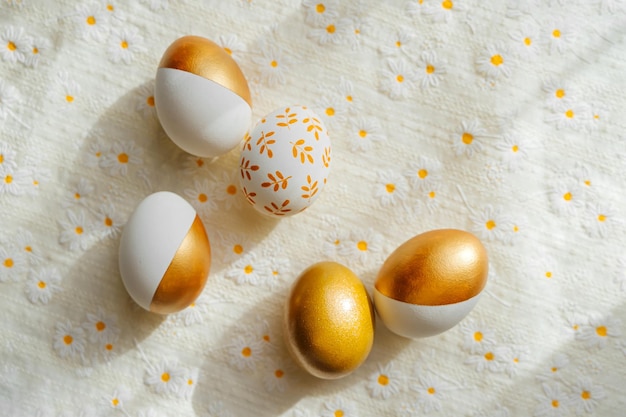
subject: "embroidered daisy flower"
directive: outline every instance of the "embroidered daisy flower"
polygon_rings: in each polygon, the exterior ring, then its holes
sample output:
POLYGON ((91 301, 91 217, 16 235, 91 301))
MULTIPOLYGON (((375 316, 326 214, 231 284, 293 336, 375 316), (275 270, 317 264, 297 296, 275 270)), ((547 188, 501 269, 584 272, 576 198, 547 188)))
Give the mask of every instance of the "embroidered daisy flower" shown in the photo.
POLYGON ((307 36, 321 45, 324 45, 330 43, 335 44, 339 44, 344 42, 349 32, 350 28, 346 19, 339 19, 339 20, 330 22, 323 27, 310 30, 307 36))
POLYGON ((542 43, 538 27, 533 24, 524 21, 518 29, 509 33, 509 37, 513 41, 512 45, 513 53, 520 58, 527 61, 537 58, 540 54, 542 43))
POLYGON ((550 50, 550 54, 557 52, 562 54, 568 50, 576 40, 576 33, 570 20, 560 18, 556 18, 547 22, 544 26, 544 28, 547 32, 547 37, 549 40, 550 50))
POLYGON ((212 197, 212 190, 213 186, 209 182, 207 178, 202 180, 194 180, 193 188, 184 189, 184 194, 197 211, 201 214, 208 214, 217 209, 217 205, 215 201, 212 197))
POLYGON ((95 223, 96 229, 99 229, 105 237, 114 238, 120 234, 123 223, 122 216, 111 202, 105 202, 99 206, 95 213, 96 219, 95 223))
POLYGON ((265 388, 268 392, 272 392, 277 391, 283 393, 293 382, 293 378, 294 370, 292 365, 282 360, 269 359, 265 364, 262 376, 262 381, 265 388))
POLYGON ((0 120, 5 120, 8 116, 13 114, 11 109, 19 100, 19 95, 18 90, 11 85, 7 83, 4 79, 0 79, 0 120))
POLYGON ((337 94, 345 100, 344 104, 346 104, 348 109, 353 109, 356 101, 357 104, 359 102, 355 97, 354 92, 354 88, 352 82, 342 76, 339 81, 337 88, 337 94))
POLYGON ((21 248, 26 257, 28 261, 31 265, 37 265, 41 263, 44 258, 37 246, 34 239, 32 234, 29 230, 23 229, 19 229, 15 236, 15 241, 17 248, 21 248))
POLYGON ((569 359, 567 355, 563 353, 556 353, 546 364, 544 368, 543 372, 539 373, 536 377, 539 381, 545 381, 559 379, 562 373, 562 370, 566 368, 570 364, 569 359))
POLYGON ((180 397, 188 399, 191 398, 197 384, 199 376, 199 369, 194 367, 189 369, 184 369, 183 379, 183 383, 181 385, 177 394, 180 397))
POLYGON ((606 393, 603 387, 594 383, 589 377, 580 377, 573 386, 569 401, 570 404, 575 410, 578 416, 584 413, 593 413, 599 402, 606 397, 606 393))
POLYGON ((332 123, 342 124, 345 120, 346 110, 346 104, 343 102, 333 98, 326 96, 322 96, 315 102, 313 107, 317 114, 321 114, 327 122, 332 123))
POLYGON ((585 190, 593 186, 592 179, 592 174, 588 166, 581 163, 577 162, 573 169, 568 172, 568 176, 575 180, 581 188, 581 189, 585 190))
POLYGON ((493 345, 481 344, 479 349, 478 349, 467 358, 464 363, 473 366, 476 371, 481 372, 485 370, 495 373, 503 371, 502 360, 500 356, 499 348, 493 345))
POLYGON ((601 102, 593 102, 588 106, 589 110, 588 114, 584 116, 583 122, 584 120, 583 126, 589 131, 594 131, 599 129, 606 124, 609 118, 610 109, 605 103, 601 102))
POLYGON ((242 200, 239 194, 240 192, 239 183, 236 170, 231 173, 224 171, 214 180, 213 192, 215 200, 223 204, 227 211, 229 210, 241 207, 242 200))
POLYGON ((238 285, 249 284, 257 286, 267 282, 271 273, 268 263, 266 258, 258 258, 255 253, 249 253, 235 262, 230 269, 226 272, 225 277, 237 283, 238 285))
POLYGON ((84 39, 91 39, 97 41, 103 41, 109 32, 109 24, 108 26, 109 16, 107 10, 102 8, 98 3, 91 3, 89 4, 81 4, 76 7, 74 15, 73 14, 78 34, 84 39))
POLYGON ((107 340, 111 340, 116 341, 120 332, 120 330, 117 324, 117 316, 112 314, 107 314, 100 308, 94 313, 87 313, 87 320, 82 325, 83 328, 87 333, 89 339, 91 343, 101 342, 107 340))
POLYGON ((436 22, 449 22, 458 12, 466 10, 466 7, 463 0, 442 0, 444 1, 425 2, 423 13, 431 17, 436 22))
POLYGON ((495 331, 491 328, 487 327, 483 322, 479 322, 472 320, 464 320, 459 324, 460 329, 464 336, 463 343, 463 348, 470 353, 476 353, 484 350, 485 345, 496 345, 495 331))
POLYGON ((423 156, 419 156, 417 161, 411 164, 411 168, 405 172, 405 176, 412 187, 418 190, 425 190, 438 185, 441 179, 441 163, 437 160, 431 159, 423 156))
POLYGON ((414 88, 416 79, 418 78, 416 71, 413 66, 408 63, 405 59, 399 58, 395 59, 389 58, 385 60, 385 65, 381 72, 381 89, 393 99, 408 97, 411 92, 414 88))
POLYGON ((347 400, 341 397, 335 397, 331 399, 324 402, 323 407, 321 414, 321 417, 335 417, 339 416, 346 417, 354 417, 358 415, 358 411, 354 402, 347 400))
MULTIPOLYGON (((17 168, 16 157, 17 153, 10 147, 8 143, 4 142, 0 142, 0 167, 9 167, 13 169, 17 168)), ((0 78, 0 89, 2 88, 3 82, 0 78)), ((1 91, 0 93, 0 107, 2 102, 1 91)))
POLYGON ((170 361, 162 361, 148 366, 144 379, 144 383, 150 387, 155 393, 162 394, 177 394, 186 383, 185 376, 185 369, 170 361))
POLYGON ((287 258, 275 256, 275 251, 272 256, 269 256, 269 268, 271 272, 266 281, 271 289, 276 289, 280 288, 281 284, 287 280, 291 276, 291 265, 289 259, 287 258))
POLYGON ((4 165, 0 165, 0 194, 22 195, 26 192, 26 187, 30 185, 30 182, 28 176, 29 172, 23 169, 20 169, 4 165))
POLYGON ((609 204, 602 202, 591 202, 586 207, 585 223, 583 225, 588 234, 593 237, 605 238, 614 230, 617 222, 616 219, 616 210, 609 204))
POLYGON ((452 148, 457 156, 463 156, 472 157, 476 152, 480 152, 482 149, 482 142, 488 137, 487 132, 481 125, 478 120, 468 121, 470 122, 463 121, 460 126, 456 131, 453 137, 452 148))
POLYGON ((115 176, 120 175, 127 175, 129 166, 142 164, 143 149, 136 146, 134 141, 131 140, 127 141, 117 141, 113 143, 108 153, 100 159, 100 166, 104 169, 111 175, 115 176))
POLYGON ((244 52, 246 48, 244 43, 240 40, 236 34, 228 34, 224 35, 219 35, 217 40, 219 45, 233 58, 238 58, 240 52, 244 52))
POLYGON ((400 55, 402 51, 406 51, 415 40, 415 35, 409 31, 405 30, 402 30, 395 32, 393 36, 388 36, 386 40, 385 39, 385 44, 380 47, 381 53, 386 56, 391 56, 400 55))
POLYGON ((508 78, 511 74, 512 69, 514 65, 514 61, 507 48, 503 43, 493 45, 489 45, 481 55, 477 58, 477 65, 478 71, 484 75, 489 81, 495 81, 503 77, 508 78))
POLYGON ((66 72, 61 72, 57 74, 56 83, 59 87, 60 91, 60 101, 68 108, 74 105, 76 100, 80 94, 81 88, 79 84, 66 72))
POLYGON ((562 278, 558 262, 551 256, 546 254, 542 254, 535 259, 535 261, 532 261, 530 265, 533 276, 543 280, 553 280, 562 278))
POLYGON ((570 180, 568 181, 561 181, 557 183, 550 189, 549 194, 553 210, 560 215, 573 215, 577 210, 583 206, 583 188, 577 183, 570 180))
POLYGON ((5 243, 0 245, 0 282, 17 281, 21 278, 28 269, 27 260, 24 254, 18 246, 5 243))
POLYGON ((20 62, 24 62, 27 54, 30 53, 29 47, 30 41, 24 34, 24 29, 8 26, 0 35, 0 55, 4 61, 12 63, 20 62))
POLYGON ((263 360, 263 354, 264 344, 249 334, 234 336, 229 349, 229 363, 240 371, 246 370, 253 371, 257 368, 258 363, 263 360))
POLYGON ((219 249, 221 253, 220 259, 221 258, 227 263, 233 260, 240 259, 245 254, 249 253, 255 245, 250 239, 248 234, 219 231, 219 240, 221 244, 219 249))
POLYGON ((278 43, 271 41, 262 41, 256 49, 261 52, 256 56, 253 59, 260 72, 261 80, 270 87, 274 87, 280 85, 284 85, 286 82, 285 74, 288 73, 291 62, 287 55, 283 52, 278 43))
POLYGON ((117 5, 118 3, 117 1, 109 0, 100 0, 100 2, 103 8, 107 11, 109 16, 120 21, 124 21, 125 17, 124 13, 121 11, 117 5))
POLYGON ((365 264, 369 261, 371 262, 377 259, 381 254, 383 241, 383 237, 372 229, 364 229, 356 231, 352 231, 345 245, 341 245, 341 255, 349 259, 356 259, 360 264, 365 264))
POLYGON ((337 19, 339 17, 338 6, 338 2, 335 0, 304 0, 302 4, 305 10, 305 21, 310 24, 316 27, 319 27, 337 19))
POLYGON ((504 372, 510 377, 514 377, 518 372, 520 364, 524 363, 528 358, 529 354, 527 348, 520 346, 509 346, 498 350, 501 360, 504 372))
POLYGON ((322 237, 323 245, 323 252, 324 256, 330 259, 335 259, 340 256, 346 251, 345 247, 348 243, 350 239, 350 234, 337 226, 326 228, 322 237))
POLYGON ((483 210, 474 214, 470 215, 470 217, 473 223, 473 229, 476 234, 483 239, 489 241, 497 240, 502 242, 506 241, 505 235, 511 230, 506 227, 511 221, 509 217, 504 213, 502 207, 494 207, 488 204, 483 210))
POLYGON ((105 362, 111 361, 118 353, 119 349, 117 343, 117 338, 113 339, 106 338, 96 344, 97 351, 105 362))
POLYGON ((127 65, 131 64, 136 54, 144 51, 143 38, 139 33, 138 29, 134 27, 113 28, 110 38, 108 52, 110 61, 114 63, 118 63, 122 62, 127 65))
POLYGON ((526 158, 527 160, 528 153, 527 151, 529 147, 527 139, 520 135, 505 134, 496 144, 496 148, 500 153, 505 163, 511 169, 517 169, 526 158))
POLYGON ((352 120, 349 137, 353 148, 358 151, 365 151, 370 150, 375 142, 384 141, 386 137, 378 120, 374 118, 357 117, 352 120))
MULTIPOLYGON (((339 23, 346 27, 346 43, 351 46, 353 50, 358 51, 364 38, 365 34, 369 35, 372 25, 369 16, 357 14, 357 13, 348 11, 348 18, 340 19, 339 23)), ((362 3, 356 1, 355 5, 361 5, 362 3)))
POLYGON ((156 81, 152 80, 139 87, 136 93, 136 99, 135 110, 139 113, 145 118, 154 118, 158 115, 156 113, 154 93, 155 82, 156 81))
POLYGON ((403 385, 404 379, 401 372, 395 371, 393 368, 393 363, 389 362, 387 365, 383 366, 380 364, 377 365, 377 372, 374 372, 370 377, 367 384, 367 388, 372 398, 381 398, 386 400, 400 391, 403 385))
POLYGON ((421 88, 437 87, 440 83, 442 76, 446 74, 446 61, 438 58, 435 51, 423 51, 416 63, 417 70, 416 75, 417 79, 420 84, 421 88))
POLYGON ((69 189, 63 203, 63 208, 69 208, 77 205, 86 206, 88 199, 88 197, 92 195, 95 189, 95 188, 86 178, 82 177, 78 181, 73 184, 72 188, 69 189))
POLYGON ((185 155, 185 158, 183 162, 183 173, 188 176, 197 176, 202 175, 209 172, 209 167, 212 161, 210 158, 202 158, 197 156, 189 155, 185 155))
POLYGON ((60 292, 62 289, 59 284, 61 280, 61 276, 57 269, 53 267, 45 267, 30 272, 26 287, 26 295, 31 303, 43 305, 47 304, 55 293, 60 292))
POLYGON ((422 197, 422 201, 427 210, 431 213, 433 213, 440 207, 441 199, 441 195, 440 190, 438 185, 428 187, 423 191, 420 192, 420 196, 422 197))
POLYGON ((621 321, 611 316, 603 317, 597 314, 589 316, 588 323, 589 324, 582 327, 581 331, 576 334, 577 339, 583 341, 588 348, 597 348, 601 349, 605 347, 609 338, 621 337, 621 321))
POLYGON ((176 314, 172 315, 177 322, 181 323, 185 326, 191 326, 195 324, 202 323, 208 310, 210 303, 206 296, 201 294, 199 297, 186 308, 176 314))
POLYGON ((406 5, 406 11, 409 16, 414 18, 420 15, 424 9, 424 0, 409 0, 406 5))
POLYGON ((536 417, 557 417, 566 416, 569 414, 568 405, 568 399, 566 393, 562 391, 560 384, 552 383, 543 383, 542 386, 543 393, 535 396, 538 403, 535 409, 533 416, 536 417))
POLYGON ((579 313, 575 312, 569 312, 564 315, 565 328, 566 333, 579 339, 582 332, 583 327, 588 324, 587 318, 579 313))
POLYGON ((542 90, 546 93, 546 102, 549 107, 554 108, 559 106, 564 101, 571 100, 576 97, 575 87, 570 83, 568 81, 556 78, 549 78, 543 82, 542 90))
POLYGON ((64 322, 57 322, 53 347, 59 356, 63 358, 72 357, 83 354, 85 346, 85 336, 82 328, 73 326, 69 319, 64 322))
POLYGON ((79 249, 84 250, 87 248, 90 234, 87 228, 87 222, 84 211, 79 211, 67 210, 66 213, 67 220, 59 220, 58 222, 61 227, 61 233, 59 237, 59 242, 68 247, 72 252, 79 249))
POLYGON ((386 170, 377 172, 377 185, 374 192, 377 199, 379 200, 383 207, 388 207, 404 203, 408 195, 408 185, 405 178, 400 174, 393 170, 386 170))
POLYGON ((441 410, 442 406, 445 402, 447 395, 452 389, 450 385, 442 379, 429 372, 420 372, 415 383, 411 384, 411 390, 419 394, 416 402, 422 409, 424 413, 428 413, 441 410))
POLYGON ((123 386, 119 386, 114 389, 112 393, 104 396, 103 399, 104 404, 116 410, 124 410, 125 402, 132 400, 132 394, 130 390, 123 386))
POLYGON ((554 124, 559 129, 567 128, 572 129, 576 129, 584 125, 585 119, 585 115, 588 115, 590 111, 589 106, 585 103, 575 101, 567 99, 565 99, 556 104, 551 112, 546 117, 546 121, 554 124))
POLYGON ((25 64, 30 67, 35 68, 44 60, 48 52, 52 46, 51 42, 47 38, 39 37, 38 38, 30 39, 29 52, 25 53, 25 64))

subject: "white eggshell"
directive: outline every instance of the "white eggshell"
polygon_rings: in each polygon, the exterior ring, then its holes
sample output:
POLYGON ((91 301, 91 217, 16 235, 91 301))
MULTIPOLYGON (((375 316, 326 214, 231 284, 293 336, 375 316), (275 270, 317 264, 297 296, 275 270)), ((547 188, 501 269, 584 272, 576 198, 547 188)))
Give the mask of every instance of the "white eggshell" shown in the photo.
POLYGON ((199 157, 217 157, 233 149, 241 142, 249 128, 252 110, 249 104, 240 96, 215 82, 189 72, 170 68, 159 68, 157 71, 155 89, 155 103, 157 114, 163 128, 172 141, 185 151, 199 157))
POLYGON ((151 302, 159 284, 175 254, 189 230, 196 216, 194 208, 179 195, 169 192, 157 192, 146 197, 137 207, 124 227, 119 248, 119 268, 123 282, 128 292, 135 302, 146 310, 150 309, 151 302))
POLYGON ((374 287, 374 303, 377 312, 387 327, 396 334, 409 338, 419 338, 432 336, 443 332, 453 327, 463 319, 473 309, 480 297, 481 293, 464 301, 452 304, 430 306, 412 304, 396 300, 383 294, 374 287))
POLYGON ((326 183, 330 168, 331 150, 330 137, 319 116, 305 106, 289 106, 277 110, 263 117, 246 138, 240 157, 240 180, 242 189, 248 202, 261 213, 272 216, 289 216, 300 212, 310 206, 319 196, 326 183))

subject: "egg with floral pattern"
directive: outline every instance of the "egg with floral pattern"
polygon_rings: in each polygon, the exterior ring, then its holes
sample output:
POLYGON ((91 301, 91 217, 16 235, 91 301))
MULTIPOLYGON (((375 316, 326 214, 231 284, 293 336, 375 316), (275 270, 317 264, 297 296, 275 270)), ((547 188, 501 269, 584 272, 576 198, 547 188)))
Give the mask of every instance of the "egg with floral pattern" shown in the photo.
POLYGON ((319 196, 327 181, 331 159, 331 147, 329 135, 319 116, 305 106, 288 106, 274 111, 262 118, 245 138, 240 157, 240 178, 241 188, 246 199, 255 209, 266 215, 279 217, 294 215, 308 208, 319 196))

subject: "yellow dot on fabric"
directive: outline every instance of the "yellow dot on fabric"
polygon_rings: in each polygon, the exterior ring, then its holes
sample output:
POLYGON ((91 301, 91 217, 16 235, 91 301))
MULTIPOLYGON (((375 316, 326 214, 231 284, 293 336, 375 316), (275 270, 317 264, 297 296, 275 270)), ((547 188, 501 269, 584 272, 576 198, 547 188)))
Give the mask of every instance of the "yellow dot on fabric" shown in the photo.
POLYGON ((96 24, 96 20, 94 16, 88 16, 86 20, 86 23, 89 25, 94 25, 96 24))
POLYGON ((110 217, 106 216, 104 222, 105 226, 110 227, 113 225, 113 221, 110 217))
POLYGON ((589 400, 591 397, 591 393, 589 391, 583 390, 581 393, 581 398, 584 400, 589 400))
POLYGON ((254 269, 253 268, 251 265, 246 265, 245 269, 244 267, 244 271, 247 275, 248 274, 252 273, 254 269))
POLYGON ((556 367, 552 367, 551 370, 551 372, 555 373, 556 371, 557 373, 558 368, 556 367))
POLYGON ((520 228, 519 230, 519 226, 515 225, 513 227, 513 231, 515 232, 519 232, 520 228))
POLYGON ((573 197, 574 196, 570 193, 572 192, 567 192, 563 195, 563 199, 567 201, 571 201, 573 197))
POLYGON ((113 345, 110 343, 109 343, 105 345, 105 350, 109 351, 113 350, 113 345))
POLYGON ((166 372, 161 375, 161 379, 162 381, 167 383, 170 379, 170 374, 166 372))
POLYGON ((114 10, 114 6, 111 4, 107 4, 107 10, 111 12, 115 11, 114 10))
POLYGON ((270 63, 270 66, 274 68, 276 68, 278 66, 278 62, 276 60, 272 60, 270 63))
POLYGON ((470 133, 464 132, 462 135, 462 142, 467 145, 469 145, 473 142, 474 138, 474 136, 470 133))
POLYGON ((228 186, 226 190, 227 194, 231 195, 235 195, 237 192, 237 187, 234 185, 232 184, 228 185, 228 186))
POLYGON ((361 138, 365 138, 367 136, 367 132, 364 130, 360 130, 359 133, 358 133, 361 138))
POLYGON ((566 117, 572 119, 570 118, 574 118, 575 114, 573 110, 572 109, 568 109, 565 113, 565 115, 566 117))
POLYGON ((558 408, 559 406, 559 401, 557 400, 552 400, 551 404, 553 408, 558 408))
POLYGON ((33 249, 32 248, 30 245, 28 245, 24 247, 24 250, 28 252, 32 252, 33 249))
POLYGON ((398 41, 395 42, 395 46, 399 48, 402 46, 402 42, 398 40, 398 41))
POLYGON ((575 324, 572 326, 573 330, 577 331, 579 329, 579 325, 575 324))
POLYGON ((596 114, 594 114, 593 117, 595 120, 599 120, 600 119, 600 115, 596 114))
POLYGON ((496 224, 494 220, 489 220, 485 223, 485 227, 489 230, 491 230, 495 228, 496 226, 496 224))
POLYGON ((324 4, 321 3, 316 5, 316 12, 321 14, 325 12, 326 8, 324 4))
POLYGON ((449 10, 453 8, 453 2, 449 0, 446 0, 441 3, 443 4, 441 4, 444 9, 449 10))
POLYGON ((515 363, 519 363, 519 358, 514 358, 513 361, 515 363))
POLYGON ((65 335, 63 338, 63 342, 67 345, 69 345, 73 343, 73 337, 70 335, 65 335))
POLYGON ((79 194, 78 192, 74 194, 74 198, 77 200, 81 198, 80 192, 79 194))
POLYGON ((491 64, 495 66, 498 66, 504 63, 503 57, 500 55, 498 54, 496 54, 492 56, 490 60, 491 64))
POLYGON ((435 72, 435 67, 433 65, 429 64, 428 64, 425 69, 426 73, 431 74, 435 72))
POLYGON ((563 89, 557 89, 555 92, 555 96, 560 99, 564 97, 565 95, 565 90, 563 89))
POLYGON ((125 153, 120 153, 117 158, 119 163, 125 164, 128 163, 129 159, 129 156, 125 153))
POLYGON ((247 347, 244 347, 241 352, 242 356, 246 357, 250 357, 252 353, 252 352, 251 348, 247 347))
POLYGON ((227 47, 223 47, 224 51, 230 55, 232 55, 232 51, 231 49, 227 47))
POLYGON ((427 389, 427 393, 430 395, 434 395, 436 392, 436 391, 434 387, 430 387, 427 389))
POLYGON ((331 34, 335 33, 336 29, 337 28, 333 25, 331 24, 326 27, 326 31, 331 34))
POLYGON ((155 105, 155 101, 154 96, 148 96, 146 100, 146 104, 151 107, 154 107, 155 105))
POLYGON ((526 46, 530 46, 532 43, 532 42, 531 38, 527 37, 524 39, 524 43, 526 46))
POLYGON ((389 183, 385 185, 386 192, 390 194, 394 192, 396 187, 395 186, 394 184, 390 183, 389 183))
POLYGON ((340 240, 338 239, 337 238, 334 242, 334 243, 337 247, 340 243, 340 240))
POLYGON ((10 268, 14 266, 14 262, 12 258, 8 258, 4 260, 3 265, 8 268, 10 268))
POLYGON ((4 181, 8 184, 12 183, 13 179, 14 178, 10 175, 6 175, 4 181))
POLYGON ((66 97, 65 98, 68 103, 72 103, 74 101, 74 97, 71 95, 66 95, 66 97))
POLYGON ((233 252, 239 255, 240 254, 244 251, 243 246, 239 244, 235 244, 233 247, 233 252))
POLYGON ((192 379, 188 379, 187 384, 191 386, 194 383, 192 379))
POLYGON ((79 235, 81 235, 84 231, 82 227, 81 226, 77 226, 75 229, 75 233, 79 235))
POLYGON ((39 281, 38 284, 37 284, 40 289, 45 289, 47 285, 44 281, 39 281))
POLYGON ((111 402, 114 407, 117 407, 120 403, 119 399, 115 398, 113 398, 111 402))
POLYGON ((367 242, 363 241, 359 241, 357 244, 357 248, 361 251, 367 251, 368 247, 368 246, 367 242))
POLYGON ((546 279, 547 278, 549 279, 552 278, 553 275, 552 272, 549 271, 545 272, 546 279))
POLYGON ((10 41, 9 41, 7 45, 7 48, 11 51, 15 51, 17 48, 14 42, 10 41))
POLYGON ((105 322, 99 321, 95 324, 96 329, 100 332, 104 330, 105 330, 106 326, 105 322))
POLYGON ((348 102, 352 102, 353 101, 353 97, 351 95, 347 95, 346 98, 346 99, 348 102))
POLYGON ((204 164, 204 160, 200 158, 199 158, 195 160, 197 167, 202 167, 204 164))
POLYGON ((494 354, 491 352, 486 352, 484 356, 485 360, 490 361, 492 361, 494 358, 494 354))
POLYGON ((127 49, 129 45, 127 41, 126 40, 122 40, 120 43, 120 47, 123 49, 127 49))
POLYGON ((0 154, 0 164, 4 162, 4 155, 2 154, 0 154))
POLYGON ((381 374, 380 376, 379 374, 377 381, 380 385, 384 386, 388 385, 389 381, 389 380, 388 376, 381 374))
POLYGON ((599 222, 603 222, 606 221, 606 216, 603 214, 599 214, 597 218, 599 222))
POLYGON ((284 371, 283 371, 279 369, 276 369, 274 373, 275 377, 279 379, 283 377, 284 375, 284 371))
POLYGON ((586 186, 591 186, 591 181, 589 180, 585 180, 584 183, 586 186))
POLYGON ((344 417, 344 412, 341 410, 336 410, 334 413, 334 417, 344 417))
POLYGON ((397 75, 396 80, 397 82, 401 83, 405 80, 404 79, 403 75, 397 75))
POLYGON ((478 331, 474 333, 473 338, 476 342, 481 342, 483 338, 483 336, 482 332, 478 331))
POLYGON ((32 52, 32 53, 36 55, 37 53, 38 55, 39 51, 37 47, 33 47, 32 52))
POLYGON ((420 179, 425 179, 428 175, 428 171, 425 169, 420 169, 417 174, 420 179))
POLYGON ((436 197, 436 193, 434 191, 430 191, 432 192, 429 192, 428 196, 430 197, 428 198, 434 199, 436 197))
POLYGON ((335 115, 335 111, 334 108, 330 107, 328 107, 325 111, 327 115, 331 117, 335 115))
POLYGON ((265 342, 270 342, 270 336, 267 334, 262 337, 265 342))
POLYGON ((208 199, 207 195, 203 193, 200 193, 198 196, 198 201, 202 203, 204 203, 209 200, 208 199))
POLYGON ((558 29, 554 29, 552 33, 552 36, 555 38, 560 38, 561 36, 561 31, 558 29))
POLYGON ((606 326, 600 326, 596 328, 596 332, 598 336, 602 337, 606 337, 607 335, 607 330, 606 326))
POLYGON ((516 153, 520 150, 519 149, 518 145, 513 145, 511 149, 512 149, 512 152, 516 153))

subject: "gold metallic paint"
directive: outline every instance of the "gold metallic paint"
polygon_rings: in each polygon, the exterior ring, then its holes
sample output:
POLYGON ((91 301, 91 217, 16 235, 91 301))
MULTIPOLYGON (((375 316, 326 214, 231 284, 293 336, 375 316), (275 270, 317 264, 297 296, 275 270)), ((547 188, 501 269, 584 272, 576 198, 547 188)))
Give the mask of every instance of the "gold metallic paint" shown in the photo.
POLYGON ((150 305, 150 311, 161 314, 170 314, 181 310, 189 306, 200 295, 207 281, 211 263, 211 252, 209 240, 204 227, 197 214, 189 230, 175 254, 154 295, 150 305))
POLYGON ((252 107, 251 97, 248 84, 239 66, 229 54, 219 45, 205 38, 197 36, 184 36, 173 42, 164 53, 158 68, 171 68, 189 72, 215 82, 232 91, 243 99, 252 107))
POLYGON ((308 372, 317 377, 325 379, 336 379, 344 376, 355 370, 368 356, 372 347, 374 338, 375 318, 373 306, 366 289, 357 276, 346 267, 334 262, 321 262, 311 266, 301 273, 293 285, 285 307, 285 336, 287 347, 295 361, 308 372))
POLYGON ((375 286, 380 293, 396 300, 418 305, 443 305, 461 302, 473 297, 480 293, 486 284, 488 272, 488 255, 480 240, 470 233, 454 229, 440 229, 430 231, 411 238, 396 249, 385 261, 376 279, 375 286))

